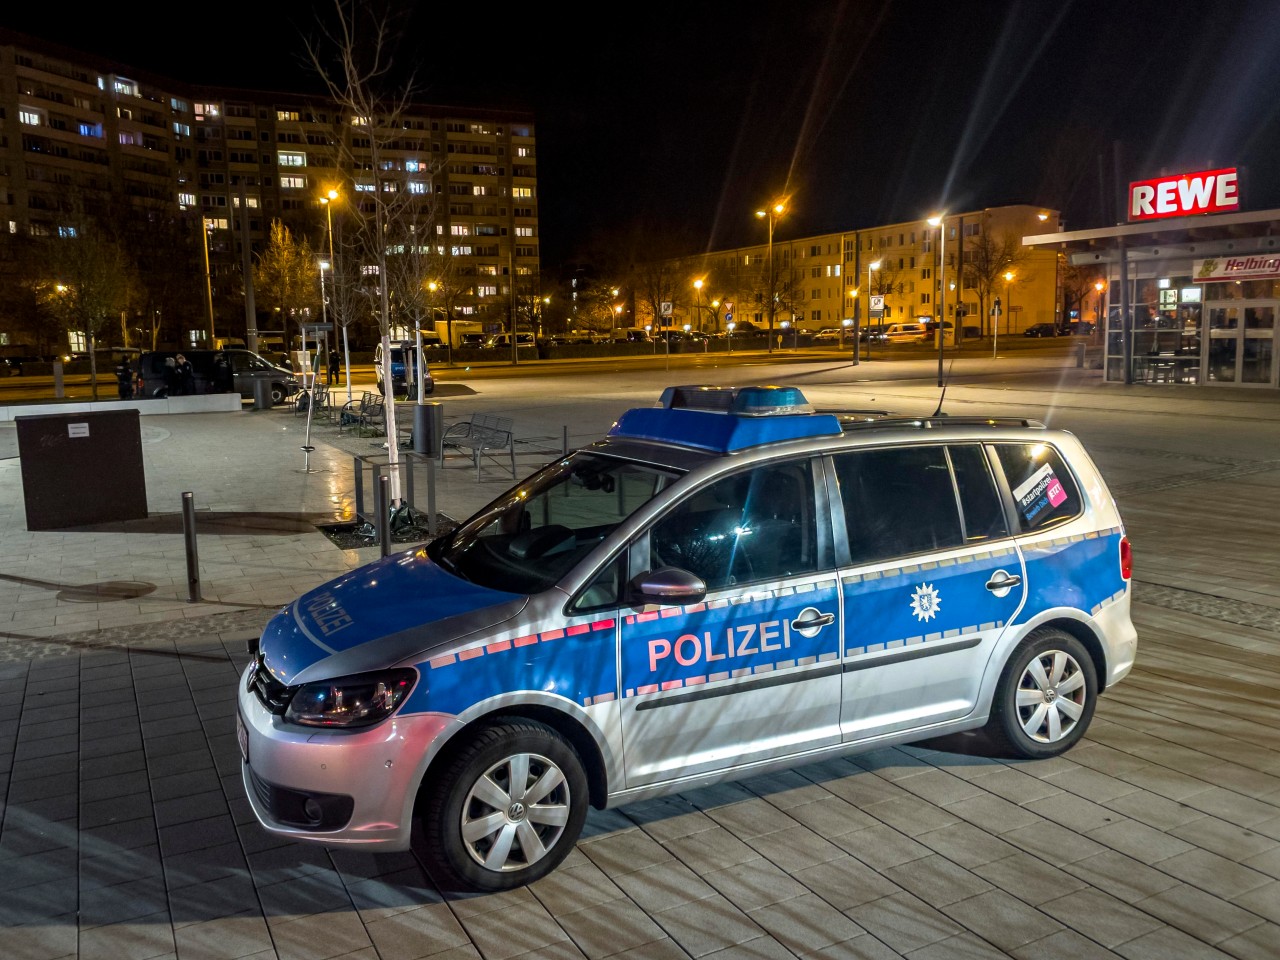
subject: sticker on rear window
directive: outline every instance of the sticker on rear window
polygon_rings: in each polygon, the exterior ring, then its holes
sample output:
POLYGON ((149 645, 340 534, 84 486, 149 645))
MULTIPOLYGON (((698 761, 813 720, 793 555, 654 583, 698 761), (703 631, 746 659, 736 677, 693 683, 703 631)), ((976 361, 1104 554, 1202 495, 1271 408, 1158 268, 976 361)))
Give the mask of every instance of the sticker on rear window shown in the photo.
POLYGON ((1045 464, 1012 492, 1023 516, 1029 523, 1044 511, 1056 507, 1067 499, 1067 495, 1060 480, 1056 476, 1049 465, 1045 464))

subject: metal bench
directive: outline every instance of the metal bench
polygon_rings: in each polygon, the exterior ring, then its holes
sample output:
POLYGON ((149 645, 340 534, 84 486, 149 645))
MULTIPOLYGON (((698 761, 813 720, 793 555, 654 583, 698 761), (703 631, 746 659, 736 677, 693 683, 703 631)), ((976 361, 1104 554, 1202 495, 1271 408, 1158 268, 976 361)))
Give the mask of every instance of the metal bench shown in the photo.
POLYGON ((294 416, 306 414, 314 396, 315 407, 313 417, 332 419, 333 411, 330 387, 324 384, 316 383, 309 389, 301 391, 294 400, 294 416))
POLYGON ((364 392, 359 400, 349 401, 342 406, 338 419, 340 434, 345 426, 361 433, 368 431, 378 434, 385 433, 385 405, 383 397, 378 393, 364 392))
POLYGON ((496 461, 491 452, 505 450, 509 452, 512 478, 516 477, 512 418, 487 414, 474 413, 468 421, 454 424, 447 429, 442 438, 442 448, 452 447, 468 453, 472 458, 476 468, 476 476, 479 481, 482 456, 488 456, 496 461))

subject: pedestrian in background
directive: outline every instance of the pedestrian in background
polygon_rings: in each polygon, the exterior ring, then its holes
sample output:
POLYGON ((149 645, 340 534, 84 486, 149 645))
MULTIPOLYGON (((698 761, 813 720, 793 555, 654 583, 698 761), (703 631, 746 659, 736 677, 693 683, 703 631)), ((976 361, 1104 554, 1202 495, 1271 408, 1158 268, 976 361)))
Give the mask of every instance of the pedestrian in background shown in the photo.
POLYGON ((331 350, 328 353, 327 376, 328 376, 327 383, 331 385, 340 380, 340 367, 338 355, 335 351, 331 350))
POLYGON ((131 400, 134 396, 134 373, 126 357, 121 356, 115 368, 115 373, 117 381, 119 400, 131 400))
POLYGON ((225 353, 220 352, 215 357, 213 372, 212 391, 216 393, 231 393, 233 386, 233 372, 228 358, 225 353))
POLYGON ((178 394, 183 395, 191 395, 196 394, 194 372, 191 362, 181 353, 176 356, 175 361, 178 377, 178 394))
POLYGON ((180 378, 175 357, 166 357, 164 361, 163 378, 163 386, 157 390, 157 396, 167 397, 177 395, 180 389, 180 378))

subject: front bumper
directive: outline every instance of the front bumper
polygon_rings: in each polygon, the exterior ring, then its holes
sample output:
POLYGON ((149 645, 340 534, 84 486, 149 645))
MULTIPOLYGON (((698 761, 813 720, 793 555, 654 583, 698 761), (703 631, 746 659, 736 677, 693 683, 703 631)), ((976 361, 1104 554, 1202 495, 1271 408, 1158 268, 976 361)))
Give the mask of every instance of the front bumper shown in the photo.
POLYGON ((247 686, 247 669, 238 686, 238 709, 248 761, 242 756, 242 775, 246 796, 256 817, 267 831, 290 838, 336 845, 364 846, 384 850, 403 850, 409 848, 414 800, 426 765, 436 746, 457 722, 453 718, 435 714, 396 715, 371 727, 352 730, 311 728, 285 722, 283 717, 269 712, 247 686))

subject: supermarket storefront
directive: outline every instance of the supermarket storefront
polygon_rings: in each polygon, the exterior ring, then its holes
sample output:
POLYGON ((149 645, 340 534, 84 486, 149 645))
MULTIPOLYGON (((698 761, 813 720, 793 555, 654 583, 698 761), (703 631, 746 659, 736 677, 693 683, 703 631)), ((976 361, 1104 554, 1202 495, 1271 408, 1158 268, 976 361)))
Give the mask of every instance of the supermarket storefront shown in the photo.
POLYGON ((1099 229, 1026 237, 1023 245, 1063 251, 1074 265, 1098 268, 1097 314, 1105 319, 1096 335, 1107 381, 1228 385, 1246 388, 1280 389, 1280 210, 1242 212, 1232 209, 1232 191, 1227 193, 1226 212, 1206 212, 1180 207, 1178 194, 1154 185, 1171 183, 1182 187, 1182 199, 1205 197, 1204 179, 1225 170, 1130 185, 1130 223, 1099 229), (1150 203, 1152 195, 1172 202, 1150 203))

